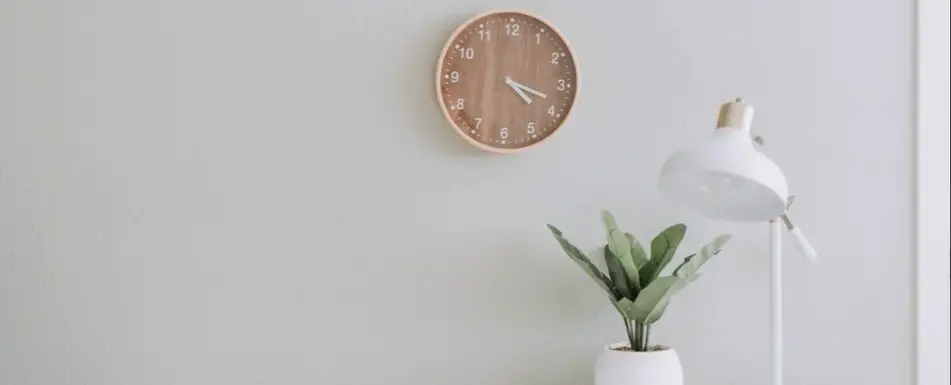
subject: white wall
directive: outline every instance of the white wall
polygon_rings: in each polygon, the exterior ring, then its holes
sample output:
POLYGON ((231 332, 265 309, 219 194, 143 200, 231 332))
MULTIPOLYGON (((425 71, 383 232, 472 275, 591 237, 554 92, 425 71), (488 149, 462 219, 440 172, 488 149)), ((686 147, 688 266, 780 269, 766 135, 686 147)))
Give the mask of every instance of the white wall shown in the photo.
POLYGON ((951 4, 945 0, 919 0, 917 8, 917 130, 916 134, 917 176, 916 190, 917 228, 917 314, 916 318, 917 340, 917 385, 942 385, 951 383, 951 374, 947 368, 951 355, 951 275, 951 262, 948 257, 951 226, 951 177, 951 132, 951 111, 948 107, 951 102, 951 49, 951 16, 951 4))
POLYGON ((422 4, 360 0, 336 2, 279 0, 53 1, 4 0, 0 5, 0 384, 373 384, 402 385, 587 384, 600 344, 624 338, 622 325, 597 288, 563 255, 543 225, 554 222, 579 244, 594 248, 602 239, 597 210, 610 207, 625 226, 645 237, 678 220, 691 225, 685 244, 692 249, 719 232, 734 232, 734 242, 691 290, 679 297, 655 332, 656 341, 678 347, 691 385, 757 385, 766 380, 767 314, 765 226, 723 224, 702 219, 669 205, 654 189, 654 180, 665 155, 708 134, 720 103, 741 94, 758 108, 757 125, 800 198, 794 213, 823 255, 812 267, 793 257, 787 262, 787 373, 790 384, 908 385, 913 369, 912 169, 913 3, 909 0, 701 1, 426 1, 422 4), (438 53, 449 33, 469 15, 496 6, 525 7, 546 16, 564 31, 576 49, 584 79, 579 103, 564 131, 544 145, 517 156, 489 156, 476 151, 453 133, 438 111, 431 82, 438 53))

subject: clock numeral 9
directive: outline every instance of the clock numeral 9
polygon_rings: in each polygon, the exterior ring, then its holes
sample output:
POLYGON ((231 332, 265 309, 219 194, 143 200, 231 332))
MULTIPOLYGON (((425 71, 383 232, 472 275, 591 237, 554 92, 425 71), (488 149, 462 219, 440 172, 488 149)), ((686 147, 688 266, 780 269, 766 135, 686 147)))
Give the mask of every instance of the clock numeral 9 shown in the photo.
POLYGON ((454 107, 458 110, 463 110, 464 108, 464 99, 460 98, 458 99, 457 99, 454 107))
POLYGON ((512 36, 516 36, 520 35, 519 30, 520 26, 517 24, 505 24, 506 34, 512 36))
POLYGON ((566 83, 564 79, 558 79, 556 89, 559 91, 565 91, 566 87, 566 83))
POLYGON ((536 131, 536 127, 534 122, 529 122, 527 126, 527 130, 526 130, 528 134, 534 134, 536 131))
POLYGON ((500 134, 499 134, 501 139, 506 139, 508 136, 508 128, 504 127, 503 126, 500 130, 500 134))
POLYGON ((464 48, 459 48, 459 53, 461 58, 464 59, 473 59, 474 57, 474 49, 472 48, 466 48, 462 47, 464 48))
POLYGON ((458 83, 460 75, 459 74, 457 71, 453 71, 450 75, 450 81, 453 83, 458 83))
POLYGON ((479 30, 478 33, 479 31, 480 40, 483 41, 490 41, 490 31, 484 30, 479 30))
POLYGON ((553 52, 551 55, 552 58, 550 63, 555 64, 559 64, 559 60, 560 56, 557 52, 553 52))
POLYGON ((548 110, 547 112, 549 116, 555 116, 555 107, 553 106, 551 106, 548 110))

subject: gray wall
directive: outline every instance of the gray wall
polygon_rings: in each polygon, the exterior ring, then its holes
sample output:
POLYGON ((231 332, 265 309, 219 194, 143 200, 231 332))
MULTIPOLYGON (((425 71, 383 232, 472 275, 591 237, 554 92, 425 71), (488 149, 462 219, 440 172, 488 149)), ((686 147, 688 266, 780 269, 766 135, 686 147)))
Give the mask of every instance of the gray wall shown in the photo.
POLYGON ((887 385, 910 384, 912 365, 912 1, 825 0, 463 1, 390 2, 361 0, 334 2, 281 0, 51 1, 5 0, 0 4, 0 384, 205 384, 586 385, 600 345, 624 338, 621 322, 597 288, 562 253, 543 225, 556 223, 577 243, 591 249, 603 240, 597 210, 611 208, 626 227, 645 238, 677 220, 691 225, 684 245, 691 250, 721 231, 735 234, 733 243, 693 288, 679 297, 655 332, 655 340, 678 348, 691 385, 762 384, 767 370, 767 272, 765 226, 717 223, 678 209, 657 193, 654 180, 666 155, 707 136, 720 103, 741 94, 759 109, 755 127, 768 139, 767 152, 783 166, 800 200, 794 214, 822 254, 821 262, 808 266, 787 247, 787 370, 790 383, 887 385), (453 133, 437 109, 432 82, 437 55, 450 32, 470 15, 498 5, 526 8, 540 13, 562 29, 577 51, 583 79, 579 103, 564 131, 540 147, 512 157, 481 154, 453 133))

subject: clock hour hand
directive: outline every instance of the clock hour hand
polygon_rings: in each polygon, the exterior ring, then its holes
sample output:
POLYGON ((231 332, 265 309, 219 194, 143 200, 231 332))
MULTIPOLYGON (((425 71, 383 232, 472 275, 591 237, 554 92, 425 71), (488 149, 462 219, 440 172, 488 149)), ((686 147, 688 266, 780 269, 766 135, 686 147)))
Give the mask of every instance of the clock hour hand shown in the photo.
POLYGON ((511 79, 507 78, 506 79, 506 84, 510 86, 510 88, 518 94, 527 104, 531 104, 532 102, 531 98, 520 89, 518 88, 516 84, 512 84, 515 82, 510 82, 511 79))
POLYGON ((547 98, 547 95, 538 91, 521 84, 514 81, 509 77, 506 77, 506 83, 512 86, 528 92, 535 95, 543 98, 547 98))

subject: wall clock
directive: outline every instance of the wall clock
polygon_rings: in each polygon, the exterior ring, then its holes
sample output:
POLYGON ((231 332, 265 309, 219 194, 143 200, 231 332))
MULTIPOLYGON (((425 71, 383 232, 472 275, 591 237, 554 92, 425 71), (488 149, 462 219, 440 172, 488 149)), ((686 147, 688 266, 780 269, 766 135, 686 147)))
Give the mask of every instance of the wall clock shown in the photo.
POLYGON ((477 147, 495 153, 513 153, 533 146, 550 137, 565 123, 575 103, 579 85, 578 63, 567 41, 556 28, 539 16, 516 10, 494 10, 473 17, 461 25, 451 36, 442 51, 437 66, 436 89, 441 108, 445 116, 457 133, 477 147))

